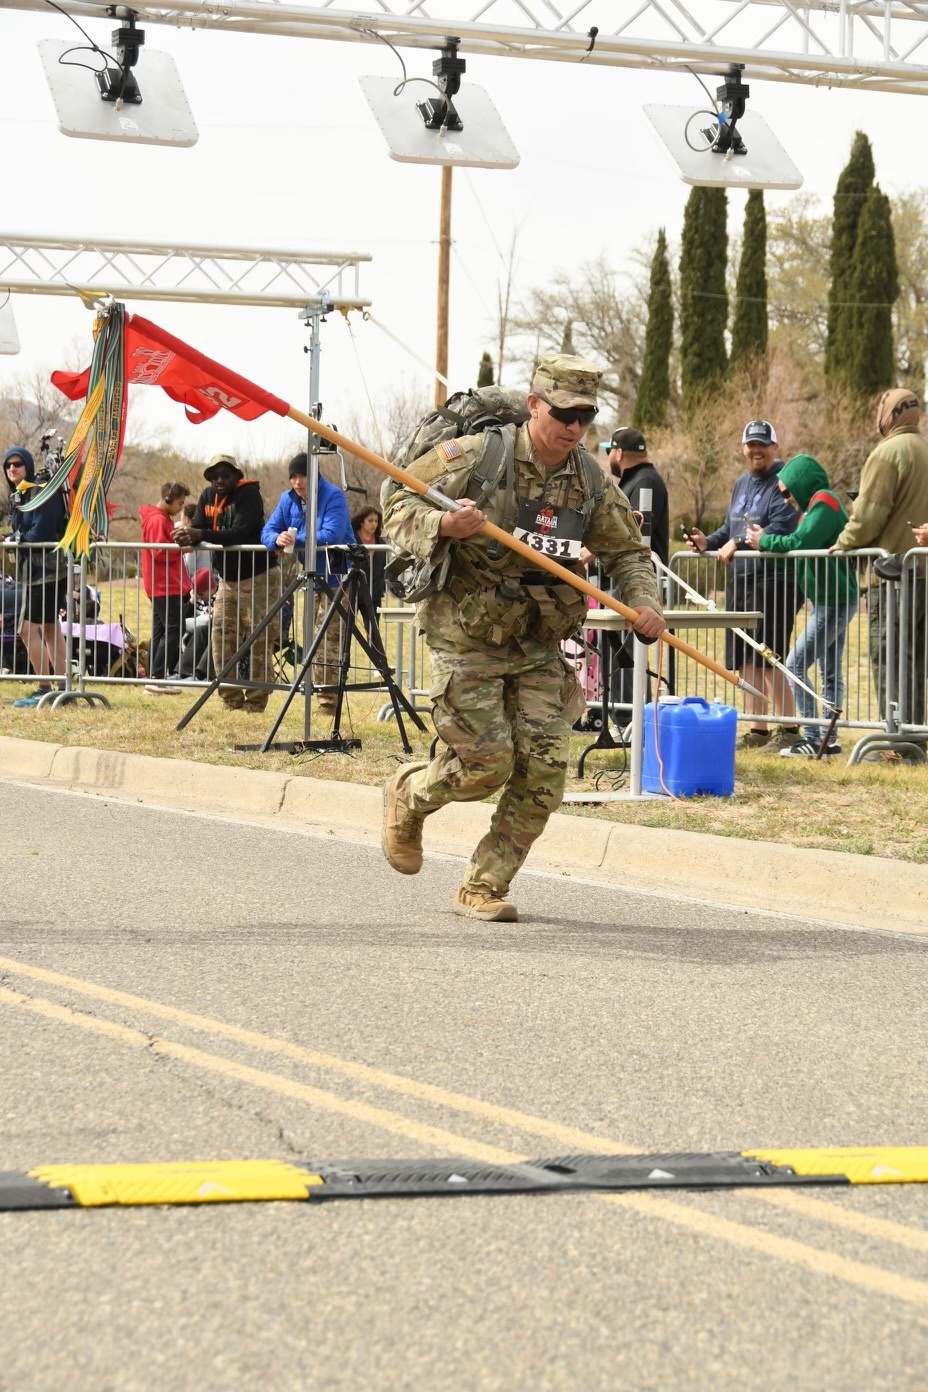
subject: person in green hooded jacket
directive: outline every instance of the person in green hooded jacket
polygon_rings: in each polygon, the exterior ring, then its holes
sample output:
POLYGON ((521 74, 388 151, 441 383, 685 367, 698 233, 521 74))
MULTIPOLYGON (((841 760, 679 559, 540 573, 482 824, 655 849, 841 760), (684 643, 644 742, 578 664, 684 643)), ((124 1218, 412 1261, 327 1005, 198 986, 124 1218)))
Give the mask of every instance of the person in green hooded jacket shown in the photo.
MULTIPOLYGON (((821 693, 828 706, 843 708, 844 694, 842 663, 848 627, 858 608, 858 587, 852 564, 835 556, 802 559, 797 562, 799 584, 812 606, 804 628, 786 658, 786 669, 801 680, 817 664, 821 678, 821 693)), ((824 467, 810 455, 801 454, 792 458, 778 473, 778 489, 802 515, 794 532, 786 535, 767 534, 758 525, 747 528, 745 542, 754 549, 781 554, 797 551, 829 551, 849 520, 846 512, 832 490, 824 467)), ((822 727, 806 723, 803 738, 780 752, 782 756, 815 756, 822 740, 822 727)), ((795 685, 794 694, 799 714, 808 722, 816 715, 816 702, 811 695, 795 685)), ((840 746, 834 737, 825 750, 827 754, 840 753, 840 746)))

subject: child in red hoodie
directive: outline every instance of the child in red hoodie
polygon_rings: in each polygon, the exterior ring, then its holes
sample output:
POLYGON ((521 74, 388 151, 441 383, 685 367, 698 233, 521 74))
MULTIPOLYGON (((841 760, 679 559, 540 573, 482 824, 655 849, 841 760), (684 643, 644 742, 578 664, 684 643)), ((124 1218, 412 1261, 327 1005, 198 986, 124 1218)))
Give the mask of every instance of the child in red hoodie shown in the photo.
MULTIPOLYGON (((181 551, 174 540, 175 523, 190 492, 188 486, 179 482, 162 483, 158 505, 140 507, 143 543, 160 546, 158 550, 142 549, 141 564, 143 587, 152 604, 152 631, 148 668, 151 677, 161 680, 177 672, 187 612, 190 582, 181 551)), ((145 689, 151 694, 163 694, 166 687, 152 686, 145 689)))

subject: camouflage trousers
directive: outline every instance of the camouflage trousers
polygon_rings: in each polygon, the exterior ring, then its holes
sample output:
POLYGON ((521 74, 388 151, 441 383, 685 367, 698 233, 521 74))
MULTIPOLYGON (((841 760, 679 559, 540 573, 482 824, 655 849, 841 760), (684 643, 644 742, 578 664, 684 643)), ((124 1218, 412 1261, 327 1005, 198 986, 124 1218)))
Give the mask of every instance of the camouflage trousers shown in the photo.
POLYGON ((412 810, 426 815, 451 802, 479 801, 502 788, 489 831, 473 852, 462 886, 504 896, 531 847, 562 800, 566 778, 571 726, 586 707, 576 677, 555 649, 542 660, 493 652, 451 651, 431 649, 433 722, 444 745, 426 767, 409 775, 403 790, 412 810))
MULTIPOLYGON (((274 574, 260 574, 253 579, 230 583, 220 580, 213 605, 211 623, 211 640, 213 660, 217 673, 221 670, 266 614, 276 596, 273 586, 274 574)), ((250 655, 250 674, 253 681, 271 683, 275 681, 273 655, 277 645, 279 628, 276 617, 256 640, 250 655)), ((223 685, 219 689, 222 700, 231 709, 265 710, 268 700, 268 691, 223 685)), ((230 672, 230 679, 235 680, 237 674, 230 672)))

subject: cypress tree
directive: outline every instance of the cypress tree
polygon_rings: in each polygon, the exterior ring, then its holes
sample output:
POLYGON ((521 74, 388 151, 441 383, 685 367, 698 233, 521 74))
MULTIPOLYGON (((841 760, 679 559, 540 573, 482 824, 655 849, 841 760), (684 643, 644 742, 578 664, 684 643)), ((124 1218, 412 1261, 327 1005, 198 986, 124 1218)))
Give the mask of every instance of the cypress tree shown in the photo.
POLYGON ((654 255, 651 263, 648 302, 648 315, 641 372, 632 417, 633 425, 641 431, 666 424, 668 406, 670 399, 670 358, 672 346, 673 324, 672 289, 665 231, 660 228, 654 255))
POLYGON ((889 198, 875 184, 868 194, 859 219, 853 261, 851 283, 853 310, 849 323, 849 351, 845 375, 850 386, 862 395, 870 396, 891 387, 895 379, 892 327, 892 310, 900 289, 889 198))
POLYGON ((736 300, 732 330, 730 362, 731 366, 760 359, 766 354, 768 335, 766 257, 766 218, 762 190, 750 190, 746 206, 742 249, 736 285, 736 300))
POLYGON ((848 373, 851 359, 850 338, 854 294, 852 285, 854 252, 860 218, 867 197, 873 185, 875 172, 872 151, 868 137, 859 130, 855 135, 850 157, 838 180, 835 193, 830 260, 830 275, 825 362, 826 379, 832 380, 848 373))
POLYGON ((687 201, 682 235, 680 269, 681 382, 684 413, 688 416, 699 402, 719 381, 727 368, 725 333, 728 302, 725 284, 727 249, 727 196, 725 188, 694 187, 687 201))
POLYGON ((493 385, 494 383, 492 357, 486 350, 482 355, 477 377, 477 387, 480 388, 493 385))

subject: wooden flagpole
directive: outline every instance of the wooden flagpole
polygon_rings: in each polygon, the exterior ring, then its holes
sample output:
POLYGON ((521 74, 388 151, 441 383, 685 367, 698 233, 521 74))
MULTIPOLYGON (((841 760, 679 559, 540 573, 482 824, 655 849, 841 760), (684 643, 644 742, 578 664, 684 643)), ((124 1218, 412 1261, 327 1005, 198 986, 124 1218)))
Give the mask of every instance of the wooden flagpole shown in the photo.
MULTIPOLYGON (((560 580, 597 601, 601 606, 619 614, 632 624, 639 618, 637 611, 527 545, 494 524, 487 522, 479 529, 532 562, 534 567, 545 569, 560 580)), ((418 494, 431 497, 440 506, 441 495, 413 475, 295 407, 290 406, 287 416, 342 449, 354 455, 418 494)), ((659 639, 711 671, 729 683, 766 701, 767 697, 738 675, 672 633, 665 631, 659 639)))

